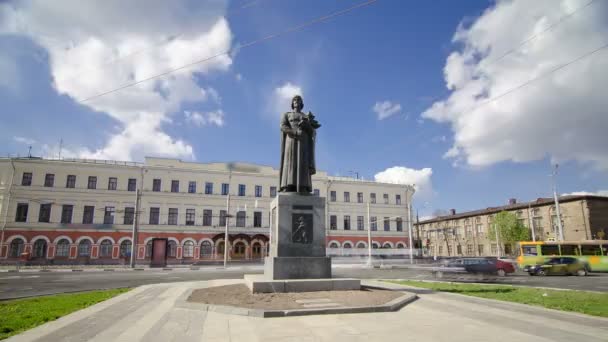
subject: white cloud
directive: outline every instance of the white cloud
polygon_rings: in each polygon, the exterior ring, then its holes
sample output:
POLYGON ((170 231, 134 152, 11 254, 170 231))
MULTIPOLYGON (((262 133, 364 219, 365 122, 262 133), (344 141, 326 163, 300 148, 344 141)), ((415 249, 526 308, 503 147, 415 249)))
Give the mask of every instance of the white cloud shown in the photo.
POLYGON ((378 116, 378 120, 382 120, 387 118, 397 113, 401 110, 401 105, 398 103, 393 103, 390 101, 385 101, 381 102, 376 102, 372 109, 377 115, 378 116))
POLYGON ((14 136, 13 138, 15 142, 21 143, 27 145, 31 145, 37 142, 36 141, 36 140, 30 138, 18 136, 14 136))
MULTIPOLYGON (((232 36, 228 23, 223 17, 226 5, 224 1, 191 2, 139 1, 106 1, 97 3, 75 0, 67 0, 52 4, 46 1, 31 1, 0 5, 0 32, 24 35, 31 38, 47 50, 54 87, 58 93, 67 95, 77 101, 193 62, 230 49, 232 36)), ((82 152, 83 156, 107 159, 140 159, 145 155, 155 155, 194 158, 193 150, 191 145, 164 132, 160 124, 171 121, 171 116, 178 112, 183 102, 220 101, 219 94, 212 88, 202 88, 195 80, 195 76, 228 69, 233 61, 229 56, 223 56, 173 73, 168 76, 149 81, 82 103, 95 110, 106 113, 119 123, 120 130, 109 137, 107 144, 95 150, 82 152)))
POLYGON ((206 125, 215 125, 220 127, 224 125, 224 114, 221 109, 215 111, 205 112, 201 112, 193 111, 195 112, 188 111, 184 111, 184 114, 186 122, 191 123, 199 127, 206 125))
POLYGON ((398 184, 413 185, 416 191, 417 198, 427 198, 431 197, 433 193, 432 180, 432 168, 414 169, 402 166, 394 166, 375 174, 374 179, 378 182, 398 184))
POLYGON ((580 195, 586 195, 601 196, 608 197, 608 190, 599 190, 595 192, 593 192, 581 191, 563 194, 559 195, 561 196, 580 195))
POLYGON ((462 160, 472 166, 484 166, 503 161, 523 162, 543 159, 549 156, 554 160, 573 160, 591 164, 600 169, 608 169, 608 155, 605 150, 608 145, 608 117, 605 110, 608 106, 608 99, 605 95, 605 81, 608 77, 608 59, 603 51, 492 102, 486 103, 488 99, 502 94, 528 81, 605 44, 608 39, 608 3, 599 0, 503 58, 500 57, 529 37, 540 32, 563 16, 584 5, 580 2, 567 0, 519 1, 502 1, 487 10, 469 26, 460 25, 453 38, 458 47, 447 59, 444 70, 446 86, 452 91, 448 98, 435 103, 423 113, 422 118, 450 124, 454 135, 454 143, 444 157, 462 160))
POLYGON ((239 73, 238 72, 235 76, 235 78, 237 81, 241 81, 242 79, 242 75, 239 73))
POLYGON ((274 112, 280 115, 286 112, 291 110, 291 102, 292 98, 296 95, 304 96, 301 86, 294 84, 290 82, 285 82, 282 86, 275 88, 271 102, 272 102, 272 108, 274 112))

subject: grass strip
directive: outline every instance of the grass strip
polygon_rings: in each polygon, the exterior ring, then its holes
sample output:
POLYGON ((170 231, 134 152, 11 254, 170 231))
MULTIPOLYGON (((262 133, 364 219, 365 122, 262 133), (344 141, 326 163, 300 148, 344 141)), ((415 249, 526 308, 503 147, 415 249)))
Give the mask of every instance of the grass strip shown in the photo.
POLYGON ((114 289, 68 294, 63 294, 37 297, 35 298, 22 299, 0 302, 0 339, 5 339, 11 336, 45 323, 59 318, 73 312, 87 307, 103 301, 125 292, 130 289, 114 289))
POLYGON ((499 285, 459 284, 454 283, 438 282, 404 281, 390 281, 390 282, 403 285, 429 289, 436 291, 454 293, 483 298, 540 306, 547 308, 581 313, 589 315, 604 317, 608 317, 608 293, 601 293, 585 291, 553 290, 525 287, 519 287, 499 285))

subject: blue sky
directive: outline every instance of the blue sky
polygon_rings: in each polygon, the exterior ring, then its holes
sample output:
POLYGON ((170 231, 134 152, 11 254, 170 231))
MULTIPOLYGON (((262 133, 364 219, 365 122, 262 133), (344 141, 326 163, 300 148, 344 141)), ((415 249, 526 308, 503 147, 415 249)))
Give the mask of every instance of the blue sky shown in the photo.
POLYGON ((279 158, 278 115, 289 108, 286 99, 295 91, 303 93, 306 111, 313 111, 323 126, 318 133, 317 166, 330 174, 348 176, 355 172, 369 180, 385 169, 379 180, 419 184, 416 206, 427 216, 437 209, 469 210, 506 203, 509 198, 527 200, 550 195, 550 163, 560 162, 559 185, 560 193, 607 191, 608 175, 606 100, 598 89, 606 86, 608 54, 604 51, 487 105, 483 102, 581 55, 608 40, 607 5, 599 2, 584 7, 587 1, 409 1, 382 0, 330 20, 239 50, 241 45, 364 1, 318 0, 304 2, 271 0, 225 2, 213 0, 205 2, 133 2, 127 10, 116 0, 98 4, 63 1, 52 9, 39 1, 0 4, 0 71, 5 77, 0 83, 0 154, 25 155, 30 144, 34 155, 57 156, 59 139, 63 139, 64 156, 140 160, 146 155, 170 156, 202 162, 236 160, 277 166, 279 158), (83 103, 79 100, 228 49, 232 54, 133 88, 134 94, 122 91, 83 103), (506 57, 499 56, 573 11, 579 12, 506 57))

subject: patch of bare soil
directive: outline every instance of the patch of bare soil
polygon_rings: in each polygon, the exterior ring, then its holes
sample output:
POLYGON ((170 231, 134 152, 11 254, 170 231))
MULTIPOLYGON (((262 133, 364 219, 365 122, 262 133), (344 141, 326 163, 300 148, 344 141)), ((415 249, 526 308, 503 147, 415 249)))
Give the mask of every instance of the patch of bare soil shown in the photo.
POLYGON ((188 301, 192 302, 217 305, 223 305, 257 309, 275 310, 298 309, 304 309, 308 307, 301 303, 295 302, 302 300, 320 300, 320 303, 336 303, 338 307, 376 306, 384 304, 401 296, 401 293, 395 291, 364 288, 362 290, 344 291, 329 291, 286 293, 268 293, 252 294, 245 284, 240 284, 206 288, 194 290, 188 299, 188 301))

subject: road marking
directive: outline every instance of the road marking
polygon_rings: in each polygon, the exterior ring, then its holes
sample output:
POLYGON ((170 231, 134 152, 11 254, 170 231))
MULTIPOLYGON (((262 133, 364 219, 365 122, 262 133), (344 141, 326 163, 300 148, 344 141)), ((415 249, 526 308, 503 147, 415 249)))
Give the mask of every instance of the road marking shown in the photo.
POLYGON ((17 279, 25 279, 34 278, 38 278, 41 276, 37 275, 34 275, 30 276, 12 276, 4 277, 0 278, 0 279, 4 280, 17 279))

